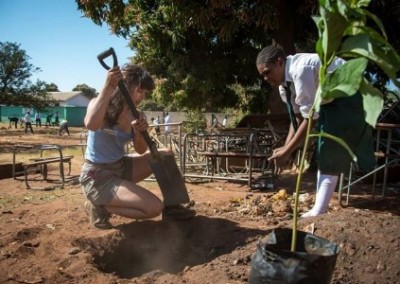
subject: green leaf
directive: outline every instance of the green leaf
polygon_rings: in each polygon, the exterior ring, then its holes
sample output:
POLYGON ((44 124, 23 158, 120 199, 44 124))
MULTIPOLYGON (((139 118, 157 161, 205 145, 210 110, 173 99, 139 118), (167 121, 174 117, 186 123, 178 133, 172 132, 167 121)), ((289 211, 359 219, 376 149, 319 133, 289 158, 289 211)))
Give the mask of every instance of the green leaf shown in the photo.
POLYGON ((379 116, 382 111, 383 107, 383 97, 382 93, 369 82, 365 78, 361 83, 360 87, 360 91, 363 96, 363 107, 366 114, 366 118, 365 119, 367 123, 374 127, 375 127, 379 116))
POLYGON ((353 0, 352 2, 354 3, 356 7, 368 7, 371 1, 372 0, 353 0))
POLYGON ((344 64, 340 66, 331 73, 327 75, 325 82, 322 87, 322 98, 326 99, 335 98, 346 97, 354 95, 358 90, 365 70, 367 66, 368 61, 364 58, 356 58, 358 59, 349 60, 344 64))
POLYGON ((397 73, 400 67, 400 57, 392 47, 380 36, 376 33, 368 34, 361 34, 354 36, 349 37, 343 42, 341 50, 337 53, 345 57, 348 56, 352 56, 354 57, 361 56, 366 58, 378 65, 393 81, 396 86, 400 87, 400 83, 397 79, 397 73))
POLYGON ((352 10, 348 8, 352 7, 347 5, 348 3, 343 2, 345 1, 336 1, 336 3, 334 2, 332 3, 337 5, 334 5, 337 7, 337 11, 334 12, 337 13, 343 16, 348 21, 350 13, 352 10))
POLYGON ((324 57, 324 52, 322 44, 322 35, 324 28, 324 22, 322 18, 322 17, 313 16, 312 18, 316 24, 317 27, 319 32, 319 37, 317 42, 316 43, 316 51, 319 56, 320 59, 322 60, 324 57))
POLYGON ((322 33, 322 45, 325 55, 323 59, 325 63, 329 62, 333 58, 336 51, 340 46, 343 35, 347 27, 347 22, 345 18, 341 15, 332 13, 325 9, 321 8, 321 12, 324 22, 324 29, 322 33))
MULTIPOLYGON (((321 84, 320 84, 317 89, 317 90, 313 106, 312 110, 313 109, 315 109, 316 112, 319 112, 320 110, 320 106, 322 99, 322 95, 323 97, 322 92, 323 92, 321 86, 323 85, 321 84)), ((310 115, 309 117, 311 117, 310 115)))
POLYGON ((375 22, 375 24, 379 27, 380 31, 385 39, 387 40, 387 36, 385 31, 384 26, 380 19, 377 16, 366 10, 363 10, 364 13, 375 22))

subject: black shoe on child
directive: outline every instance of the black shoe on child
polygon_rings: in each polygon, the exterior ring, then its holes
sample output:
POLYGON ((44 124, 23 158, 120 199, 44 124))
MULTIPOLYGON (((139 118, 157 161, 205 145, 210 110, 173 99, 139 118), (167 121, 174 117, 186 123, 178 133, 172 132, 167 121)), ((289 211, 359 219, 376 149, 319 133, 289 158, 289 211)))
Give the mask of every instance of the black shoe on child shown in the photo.
POLYGON ((109 212, 102 206, 94 206, 89 200, 85 200, 85 210, 89 217, 90 223, 92 226, 98 229, 107 230, 112 228, 113 227, 109 221, 110 216, 111 216, 109 212))

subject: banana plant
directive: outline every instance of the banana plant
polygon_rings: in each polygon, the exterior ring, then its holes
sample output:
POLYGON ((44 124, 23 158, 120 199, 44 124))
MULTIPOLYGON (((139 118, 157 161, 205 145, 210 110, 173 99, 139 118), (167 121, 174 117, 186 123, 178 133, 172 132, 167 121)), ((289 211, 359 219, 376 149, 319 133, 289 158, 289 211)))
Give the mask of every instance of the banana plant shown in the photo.
MULTIPOLYGON (((319 39, 316 44, 316 50, 322 63, 319 72, 319 85, 314 103, 308 117, 313 117, 314 112, 319 112, 322 99, 327 100, 351 96, 358 92, 362 94, 364 110, 366 114, 366 122, 374 127, 383 107, 383 94, 364 77, 368 63, 376 64, 386 73, 395 86, 400 87, 400 82, 396 76, 400 68, 400 56, 389 43, 381 20, 367 10, 370 0, 319 0, 319 16, 313 17, 319 31, 319 39), (346 59, 346 63, 339 67, 334 72, 328 73, 327 69, 336 56, 346 59), (373 23, 375 28, 371 27, 367 23, 373 23)), ((343 140, 328 133, 311 133, 311 123, 309 123, 301 159, 299 173, 297 179, 294 209, 293 230, 291 251, 296 251, 297 234, 298 202, 301 180, 305 163, 305 154, 311 137, 324 137, 332 139, 347 149, 354 162, 358 161, 354 154, 343 140)))

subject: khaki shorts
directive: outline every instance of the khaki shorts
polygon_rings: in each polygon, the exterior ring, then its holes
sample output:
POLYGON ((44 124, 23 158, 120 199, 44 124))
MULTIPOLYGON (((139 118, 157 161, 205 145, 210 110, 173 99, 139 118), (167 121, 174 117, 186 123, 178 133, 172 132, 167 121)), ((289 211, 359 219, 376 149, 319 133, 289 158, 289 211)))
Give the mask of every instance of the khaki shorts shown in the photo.
POLYGON ((127 156, 115 162, 107 164, 98 164, 87 161, 83 164, 79 180, 84 194, 94 205, 107 205, 115 195, 123 179, 124 180, 132 181, 132 157, 127 156))

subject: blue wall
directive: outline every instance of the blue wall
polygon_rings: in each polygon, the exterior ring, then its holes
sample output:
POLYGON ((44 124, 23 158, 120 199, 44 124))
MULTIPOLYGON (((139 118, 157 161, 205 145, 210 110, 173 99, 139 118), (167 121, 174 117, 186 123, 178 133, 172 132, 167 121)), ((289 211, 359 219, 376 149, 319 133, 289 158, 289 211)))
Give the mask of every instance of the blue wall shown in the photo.
MULTIPOLYGON (((52 113, 59 112, 59 120, 65 119, 68 120, 69 126, 80 127, 84 126, 83 120, 86 113, 86 107, 78 107, 62 106, 58 107, 48 107, 45 111, 40 113, 43 125, 46 121, 47 114, 52 113)), ((1 105, 0 108, 0 116, 2 122, 8 122, 8 117, 12 116, 23 117, 28 109, 18 106, 5 106, 1 105)), ((36 111, 31 112, 32 121, 34 122, 34 118, 36 111)), ((52 120, 54 123, 54 114, 52 120)))

